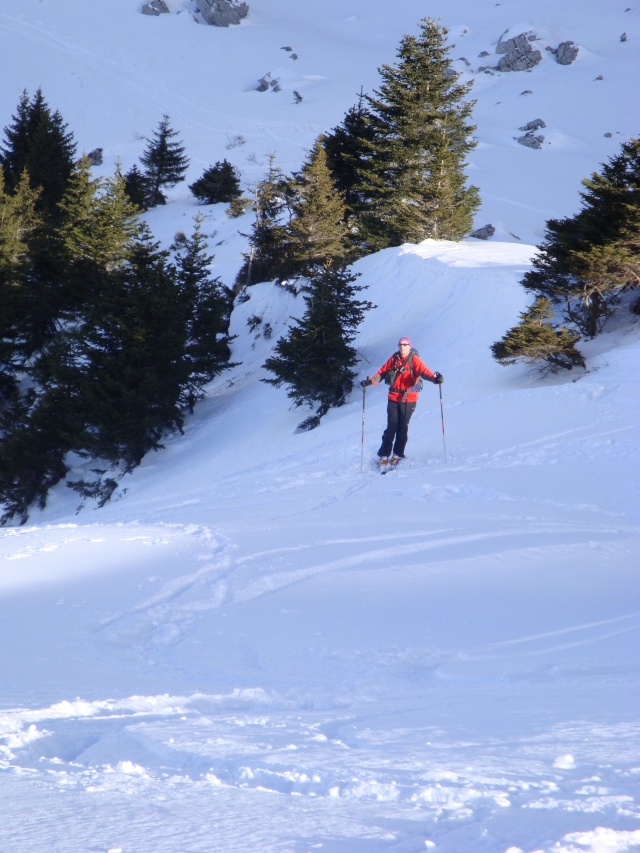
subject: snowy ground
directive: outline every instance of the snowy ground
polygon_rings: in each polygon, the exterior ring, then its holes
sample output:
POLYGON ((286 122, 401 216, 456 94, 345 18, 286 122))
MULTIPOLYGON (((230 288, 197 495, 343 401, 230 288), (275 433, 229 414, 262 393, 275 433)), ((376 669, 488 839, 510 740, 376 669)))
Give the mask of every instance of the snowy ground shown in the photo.
MULTIPOLYGON (((367 315, 358 340, 364 376, 390 356, 399 334, 409 334, 428 365, 444 374, 445 456, 438 389, 426 386, 412 422, 407 464, 383 478, 371 467, 384 422, 385 390, 367 389, 362 444, 362 392, 309 433, 294 433, 305 412, 289 410, 286 394, 260 382, 261 365, 290 317, 302 308, 287 291, 262 283, 233 312, 235 368, 215 382, 182 436, 172 437, 123 483, 115 501, 98 511, 61 485, 27 525, 0 530, 0 850, 10 853, 377 853, 619 853, 640 850, 640 645, 638 638, 640 347, 637 325, 612 325, 610 332, 582 346, 589 370, 541 380, 523 368, 502 368, 488 351, 528 303, 519 282, 534 250, 506 233, 518 229, 533 243, 549 215, 568 215, 577 205, 577 183, 620 145, 599 131, 638 130, 621 85, 578 123, 578 106, 588 106, 594 66, 603 62, 605 82, 628 74, 615 57, 635 46, 617 40, 623 29, 637 36, 640 6, 604 3, 437 3, 457 40, 465 26, 476 52, 509 25, 581 40, 581 64, 560 70, 573 76, 575 146, 534 153, 505 140, 504 127, 489 123, 491 101, 480 92, 481 139, 500 134, 499 152, 486 144, 473 156, 490 212, 477 223, 505 221, 501 242, 433 243, 389 249, 356 264, 375 309, 367 315), (530 196, 533 186, 550 201, 542 211, 530 196), (251 333, 247 321, 255 315, 263 320, 251 333)), ((3 84, 0 99, 7 122, 22 88, 40 84, 74 129, 124 158, 141 147, 132 130, 148 131, 166 109, 196 151, 198 140, 256 128, 251 145, 283 143, 286 166, 323 126, 339 121, 365 76, 353 63, 392 61, 399 37, 425 13, 422 2, 406 2, 391 22, 381 2, 324 3, 312 23, 301 4, 253 2, 250 22, 226 33, 196 26, 186 13, 151 20, 132 13, 128 0, 78 15, 79 3, 0 2, 0 31, 10 48, 12 92, 3 84), (200 77, 186 76, 201 51, 224 39, 252 46, 245 63, 230 64, 229 79, 244 76, 251 106, 225 123, 213 100, 205 122, 200 77), (275 114, 248 85, 268 70, 259 49, 293 43, 306 44, 305 101, 275 114), (158 53, 170 37, 180 45, 175 64, 160 70, 148 31, 158 33, 158 53), (314 100, 318 127, 293 112, 314 100), (128 23, 116 40, 114 6, 128 23), (84 83, 71 91, 75 68, 84 83)), ((486 77, 504 100, 512 89, 511 124, 522 123, 513 105, 526 87, 552 94, 558 69, 545 55, 544 67, 517 78, 486 77)), ((206 211, 221 243, 213 247, 222 277, 237 267, 241 245, 221 211, 206 211)), ((174 203, 148 216, 156 234, 187 227, 196 206, 179 190, 174 203)), ((218 147, 205 162, 228 155, 218 147)))

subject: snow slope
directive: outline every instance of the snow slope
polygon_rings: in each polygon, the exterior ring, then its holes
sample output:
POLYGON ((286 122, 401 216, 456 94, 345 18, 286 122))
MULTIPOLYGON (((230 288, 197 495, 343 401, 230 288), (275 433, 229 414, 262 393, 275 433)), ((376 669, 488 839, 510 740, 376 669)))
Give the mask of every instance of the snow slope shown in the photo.
MULTIPOLYGON (((360 86, 375 86, 375 67, 393 59, 399 38, 425 14, 440 14, 470 60, 506 30, 535 29, 552 43, 572 37, 582 47, 578 63, 561 69, 548 54, 531 74, 478 77, 478 148, 471 173, 485 200, 478 222, 499 228, 494 241, 405 245, 364 259, 355 266, 373 303, 357 341, 365 376, 392 352, 399 334, 409 334, 428 365, 444 374, 445 447, 438 390, 427 385, 412 421, 407 463, 385 478, 371 467, 386 415, 383 388, 358 392, 311 433, 294 433, 305 412, 290 409, 285 393, 260 382, 264 358, 301 306, 286 290, 260 283, 233 312, 235 368, 215 381, 186 427, 123 482, 114 502, 98 511, 61 485, 27 525, 0 530, 0 850, 10 853, 245 853, 376 853, 477 853, 618 853, 640 849, 638 510, 639 341, 637 324, 619 324, 583 348, 589 370, 541 380, 523 368, 502 368, 488 351, 528 303, 519 282, 547 218, 576 210, 578 181, 618 148, 639 123, 626 95, 637 64, 638 4, 584 3, 402 3, 392 16, 383 2, 327 2, 310 11, 302 4, 254 1, 248 22, 227 32, 198 26, 176 0, 171 15, 146 19, 129 0, 93 8, 85 4, 0 0, 0 106, 8 122, 22 88, 42 85, 86 149, 104 144, 107 173, 119 156, 128 169, 162 111, 171 113, 193 159, 191 181, 207 163, 239 153, 247 184, 259 177, 266 153, 277 148, 284 168, 295 169, 317 133, 340 120, 360 86), (531 152, 513 142, 514 128, 544 111, 553 145, 531 152), (253 81, 270 70, 288 82, 279 93, 252 92, 253 81), (282 45, 293 45, 301 58, 288 60, 282 45), (305 98, 296 106, 286 93, 294 88, 305 98), (592 102, 598 85, 607 85, 602 101, 592 102), (235 133, 248 142, 226 148, 235 133)), ((218 272, 230 283, 244 243, 221 210, 206 207, 218 272)), ((168 240, 198 209, 180 186, 171 204, 148 215, 154 231, 168 240)))

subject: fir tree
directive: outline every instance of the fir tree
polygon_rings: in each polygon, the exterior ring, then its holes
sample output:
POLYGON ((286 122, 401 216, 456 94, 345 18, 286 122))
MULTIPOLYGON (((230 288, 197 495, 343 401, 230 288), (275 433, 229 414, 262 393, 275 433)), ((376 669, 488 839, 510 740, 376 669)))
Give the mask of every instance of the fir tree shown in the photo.
POLYGON ((6 142, 2 148, 0 157, 8 190, 13 191, 20 181, 22 173, 27 170, 32 188, 41 188, 37 207, 48 219, 57 220, 57 206, 64 193, 73 169, 76 146, 72 136, 58 111, 52 113, 39 88, 30 102, 27 91, 23 92, 12 124, 4 129, 6 142))
POLYGON ((143 211, 147 210, 148 187, 148 183, 145 177, 135 164, 126 174, 124 180, 124 186, 125 192, 130 201, 138 210, 143 211))
POLYGON ((236 280, 237 287, 242 287, 261 281, 267 281, 279 277, 287 267, 288 245, 287 226, 291 215, 290 202, 291 193, 289 180, 275 163, 275 155, 270 153, 267 176, 256 186, 254 209, 255 218, 249 238, 250 250, 245 256, 245 260, 236 280))
POLYGON ((183 357, 187 338, 187 315, 180 289, 167 265, 167 256, 152 239, 146 225, 142 225, 127 263, 109 273, 108 279, 81 325, 70 331, 67 344, 70 356, 65 360, 73 364, 75 371, 69 382, 69 393, 77 396, 85 426, 82 446, 75 449, 85 455, 122 465, 124 471, 132 470, 149 450, 160 449, 162 436, 182 426, 183 418, 178 404, 184 375, 183 357))
POLYGON ((239 174, 233 165, 225 159, 222 162, 218 161, 214 166, 210 166, 197 181, 188 186, 195 197, 205 204, 230 203, 241 194, 239 174))
POLYGON ((66 402, 53 391, 46 401, 32 389, 23 395, 16 394, 0 412, 0 505, 3 509, 0 518, 0 525, 17 518, 22 525, 27 521, 30 508, 34 505, 40 508, 45 507, 48 491, 58 482, 66 476, 67 470, 64 460, 67 451, 60 428, 61 413, 66 411, 66 402))
POLYGON ((615 156, 588 180, 583 181, 582 208, 574 217, 548 221, 544 241, 533 261, 533 267, 523 278, 523 285, 527 290, 546 296, 555 301, 564 303, 566 319, 571 321, 586 335, 594 338, 614 311, 623 290, 640 286, 640 140, 633 139, 623 145, 621 154, 615 156))
POLYGON ((91 179, 90 164, 87 158, 83 158, 76 166, 67 192, 60 205, 62 216, 61 234, 71 263, 87 264, 88 270, 87 277, 89 281, 92 267, 109 270, 121 265, 128 256, 129 248, 138 231, 137 225, 138 213, 126 195, 125 180, 118 171, 113 178, 91 179))
POLYGON ((494 357, 502 365, 510 365, 520 362, 539 365, 544 373, 547 369, 554 373, 559 369, 571 369, 575 366, 585 367, 584 358, 574 345, 579 339, 579 335, 563 326, 559 327, 551 322, 554 313, 551 301, 545 297, 538 297, 527 311, 520 314, 520 323, 508 331, 502 339, 490 346, 494 357))
POLYGON ((182 361, 185 372, 180 384, 180 403, 192 411, 197 401, 203 398, 205 385, 221 372, 231 366, 228 331, 231 308, 231 295, 222 284, 219 278, 211 276, 210 268, 213 258, 206 253, 207 245, 202 230, 203 219, 199 214, 195 220, 192 236, 178 235, 172 247, 176 255, 174 275, 182 291, 181 298, 187 306, 187 333, 185 349, 182 361))
POLYGON ((321 136, 316 142, 306 162, 292 184, 293 197, 291 218, 288 229, 289 256, 292 275, 307 277, 331 264, 343 266, 348 251, 345 218, 345 206, 342 196, 337 190, 327 163, 327 157, 321 136))
POLYGON ((25 171, 12 196, 4 192, 2 171, 0 169, 0 304, 3 308, 0 312, 0 397, 7 397, 15 391, 17 374, 25 365, 25 352, 23 334, 25 317, 29 307, 27 287, 30 268, 29 242, 34 232, 41 224, 36 209, 38 193, 31 188, 25 171))
POLYGON ((52 317, 58 329, 64 324, 82 322, 88 307, 97 300, 110 272, 122 266, 128 258, 134 241, 138 233, 138 213, 125 194, 123 177, 117 172, 112 178, 91 179, 89 159, 84 158, 77 163, 65 194, 60 204, 61 220, 56 233, 56 242, 60 244, 62 273, 59 286, 49 301, 52 317))
POLYGON ((160 122, 158 127, 140 159, 145 169, 144 175, 146 182, 147 194, 146 203, 148 208, 166 204, 166 198, 162 191, 162 187, 172 187, 184 179, 189 163, 184 147, 181 142, 176 139, 178 132, 171 128, 169 115, 165 114, 160 122))
POLYGON ((470 230, 473 215, 479 204, 477 187, 467 187, 464 173, 465 157, 477 144, 470 138, 475 127, 468 122, 475 102, 466 100, 472 84, 460 84, 450 72, 446 40, 447 30, 431 19, 424 18, 419 37, 404 36, 397 54, 398 62, 395 66, 384 65, 380 70, 382 82, 374 97, 366 97, 374 137, 360 172, 365 205, 360 215, 361 241, 373 251, 405 242, 418 242, 427 238, 459 240, 470 230))
POLYGON ((327 155, 327 161, 338 191, 342 194, 346 208, 347 219, 353 220, 364 207, 365 201, 361 188, 362 181, 361 174, 374 140, 374 132, 371 115, 366 106, 363 92, 361 93, 357 104, 348 111, 342 123, 324 136, 322 143, 327 155))
POLYGON ((321 418, 330 408, 342 406, 353 389, 355 373, 352 369, 359 357, 352 344, 364 315, 374 305, 358 299, 357 294, 365 288, 354 283, 358 277, 344 268, 329 267, 314 273, 304 296, 306 310, 302 319, 296 319, 287 336, 280 338, 274 349, 275 355, 267 359, 263 366, 275 376, 262 380, 279 388, 284 383, 288 388, 287 394, 295 406, 317 405, 316 413, 300 423, 301 430, 317 427, 321 418))

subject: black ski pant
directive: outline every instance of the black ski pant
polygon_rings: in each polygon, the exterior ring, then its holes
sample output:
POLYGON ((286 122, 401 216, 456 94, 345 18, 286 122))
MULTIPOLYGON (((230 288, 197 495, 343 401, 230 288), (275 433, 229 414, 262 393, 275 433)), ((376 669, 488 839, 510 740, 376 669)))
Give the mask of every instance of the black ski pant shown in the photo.
POLYGON ((379 457, 388 457, 392 454, 403 458, 407 442, 409 421, 416 407, 416 402, 397 402, 389 400, 387 407, 387 426, 383 434, 380 448, 378 452, 379 457))

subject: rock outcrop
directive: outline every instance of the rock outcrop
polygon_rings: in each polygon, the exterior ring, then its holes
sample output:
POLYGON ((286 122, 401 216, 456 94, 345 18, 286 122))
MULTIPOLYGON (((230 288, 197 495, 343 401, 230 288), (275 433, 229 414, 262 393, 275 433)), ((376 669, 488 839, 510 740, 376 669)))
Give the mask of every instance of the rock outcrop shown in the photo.
POLYGON ((547 45, 546 50, 554 55, 558 63, 562 65, 569 65, 578 57, 579 49, 573 41, 566 41, 559 44, 558 48, 553 48, 547 45))
POLYGON ((505 72, 525 71, 531 69, 541 61, 542 55, 540 51, 533 48, 526 34, 522 33, 505 41, 501 37, 496 48, 496 53, 500 54, 504 54, 499 61, 497 66, 498 70, 505 72))
POLYGON ((545 137, 542 135, 536 135, 532 132, 528 132, 521 137, 517 138, 517 142, 522 145, 534 149, 541 149, 545 137))
POLYGON ((169 9, 164 0, 150 0, 144 4, 142 8, 142 14, 157 16, 161 14, 169 13, 169 9))
POLYGON ((578 46, 572 41, 561 42, 556 53, 557 62, 562 65, 569 65, 577 58, 579 51, 578 46))
POLYGON ((535 131, 541 128, 546 127, 546 123, 542 119, 538 118, 529 122, 523 126, 518 129, 524 131, 535 131))
POLYGON ((225 27, 238 24, 249 13, 249 5, 243 0, 196 0, 196 6, 205 21, 209 24, 220 27, 225 27))

